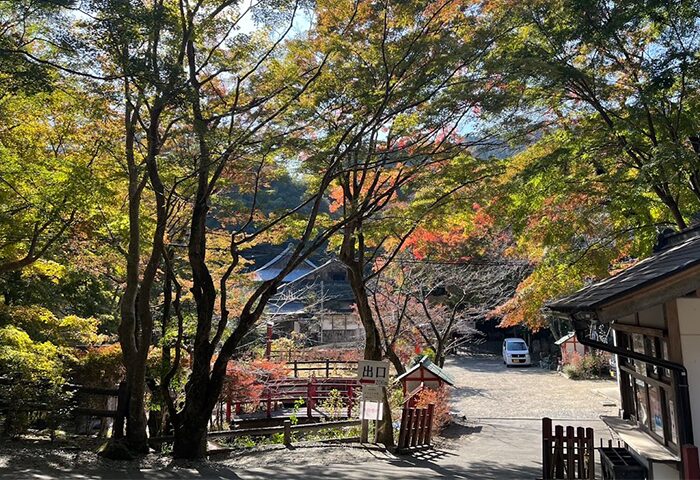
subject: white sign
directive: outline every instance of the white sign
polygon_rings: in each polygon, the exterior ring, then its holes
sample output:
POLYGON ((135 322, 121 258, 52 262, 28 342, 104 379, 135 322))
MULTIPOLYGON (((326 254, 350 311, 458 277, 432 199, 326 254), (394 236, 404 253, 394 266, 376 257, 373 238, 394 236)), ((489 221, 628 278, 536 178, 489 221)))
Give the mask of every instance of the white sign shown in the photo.
POLYGON ((358 376, 362 383, 372 383, 376 385, 384 387, 388 385, 389 371, 390 366, 389 362, 375 361, 362 360, 358 362, 358 376))
POLYGON ((373 384, 366 384, 362 386, 362 401, 367 402, 383 402, 383 387, 373 384))
POLYGON ((383 402, 376 402, 362 401, 360 404, 360 420, 373 420, 377 421, 382 420, 383 416, 383 402))

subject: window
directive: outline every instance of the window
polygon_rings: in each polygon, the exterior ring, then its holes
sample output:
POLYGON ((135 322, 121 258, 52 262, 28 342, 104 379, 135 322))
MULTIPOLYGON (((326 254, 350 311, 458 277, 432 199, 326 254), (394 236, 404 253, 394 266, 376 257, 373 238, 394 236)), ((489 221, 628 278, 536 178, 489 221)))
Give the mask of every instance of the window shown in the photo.
MULTIPOLYGON (((673 380, 670 371, 643 361, 620 358, 620 383, 624 400, 623 405, 626 415, 661 443, 676 451, 678 442, 673 380)), ((663 330, 653 329, 628 325, 615 325, 618 346, 652 358, 668 359, 668 342, 663 330)))
POLYGON ((527 351, 527 346, 524 341, 511 341, 507 342, 507 351, 527 351))

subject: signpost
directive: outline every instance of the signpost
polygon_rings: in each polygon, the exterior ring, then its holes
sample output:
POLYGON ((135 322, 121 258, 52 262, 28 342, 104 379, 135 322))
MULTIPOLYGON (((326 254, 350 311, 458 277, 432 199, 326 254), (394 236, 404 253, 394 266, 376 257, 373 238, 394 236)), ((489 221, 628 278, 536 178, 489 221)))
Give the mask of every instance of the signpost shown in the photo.
MULTIPOLYGON (((363 360, 358 362, 358 377, 362 386, 362 398, 360 412, 360 419, 363 420, 362 424, 361 441, 367 441, 368 421, 373 419, 376 423, 383 418, 383 410, 384 388, 388 385, 390 364, 387 362, 363 360)), ((375 424, 375 443, 377 429, 375 424)))
POLYGON ((358 362, 358 376, 362 384, 371 383, 385 388, 388 385, 390 362, 376 361, 362 360, 358 362))

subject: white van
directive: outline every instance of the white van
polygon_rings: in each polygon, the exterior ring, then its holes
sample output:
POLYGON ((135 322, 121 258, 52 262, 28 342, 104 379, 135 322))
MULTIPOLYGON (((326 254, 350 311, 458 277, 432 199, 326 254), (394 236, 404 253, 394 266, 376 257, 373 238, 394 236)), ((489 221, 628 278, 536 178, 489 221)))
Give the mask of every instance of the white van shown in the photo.
POLYGON ((527 366, 531 365, 531 359, 528 347, 524 340, 520 338, 506 338, 503 342, 502 353, 503 359, 503 363, 508 367, 515 365, 527 366))

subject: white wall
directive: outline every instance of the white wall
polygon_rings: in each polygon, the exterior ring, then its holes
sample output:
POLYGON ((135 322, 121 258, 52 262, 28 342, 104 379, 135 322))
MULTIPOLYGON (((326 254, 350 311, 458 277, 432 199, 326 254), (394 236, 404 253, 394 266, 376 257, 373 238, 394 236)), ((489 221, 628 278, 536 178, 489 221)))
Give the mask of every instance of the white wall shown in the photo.
POLYGON ((688 377, 692 420, 693 418, 693 431, 697 442, 700 437, 700 298, 678 298, 677 301, 683 362, 688 372, 688 377))
POLYGON ((669 465, 661 463, 651 463, 652 471, 650 477, 651 480, 676 480, 680 478, 680 474, 679 470, 669 465))

